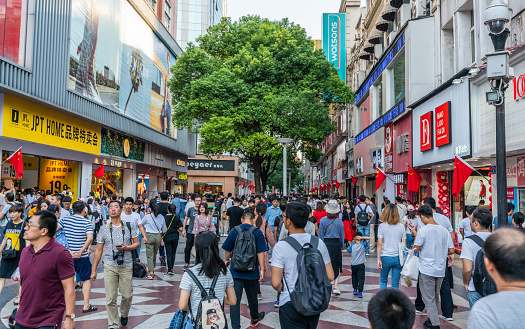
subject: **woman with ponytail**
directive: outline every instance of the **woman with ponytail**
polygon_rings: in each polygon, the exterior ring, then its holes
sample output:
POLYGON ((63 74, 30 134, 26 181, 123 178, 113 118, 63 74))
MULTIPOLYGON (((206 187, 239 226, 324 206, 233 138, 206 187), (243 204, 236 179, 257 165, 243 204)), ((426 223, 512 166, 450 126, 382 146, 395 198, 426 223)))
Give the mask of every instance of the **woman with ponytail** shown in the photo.
MULTIPOLYGON (((256 215, 255 226, 261 230, 265 239, 269 251, 271 246, 273 248, 276 243, 274 236, 269 223, 264 219, 266 212, 268 208, 264 203, 261 202, 255 206, 255 213, 256 215)), ((271 277, 271 267, 269 262, 268 251, 264 252, 264 277, 267 278, 271 277)), ((262 294, 259 290, 258 299, 261 300, 262 298, 262 294)))

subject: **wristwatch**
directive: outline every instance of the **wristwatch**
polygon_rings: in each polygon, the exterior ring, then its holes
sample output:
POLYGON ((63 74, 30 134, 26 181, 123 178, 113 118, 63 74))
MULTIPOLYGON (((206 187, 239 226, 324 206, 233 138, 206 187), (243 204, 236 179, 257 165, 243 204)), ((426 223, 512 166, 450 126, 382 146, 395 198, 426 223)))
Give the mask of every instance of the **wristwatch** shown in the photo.
POLYGON ((65 317, 68 318, 72 319, 73 321, 75 318, 75 314, 74 313, 70 315, 67 315, 66 313, 65 317))

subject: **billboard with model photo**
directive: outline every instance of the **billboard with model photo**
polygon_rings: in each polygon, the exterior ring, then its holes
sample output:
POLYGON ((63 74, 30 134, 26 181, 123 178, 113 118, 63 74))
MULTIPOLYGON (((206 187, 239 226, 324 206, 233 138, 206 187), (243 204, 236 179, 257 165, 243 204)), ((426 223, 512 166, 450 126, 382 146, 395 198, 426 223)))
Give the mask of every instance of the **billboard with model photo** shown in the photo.
POLYGON ((113 110, 146 124, 176 139, 176 132, 171 121, 171 95, 166 83, 171 77, 170 68, 175 62, 175 56, 156 35, 126 0, 72 0, 72 11, 70 37, 69 89, 74 91, 113 110))

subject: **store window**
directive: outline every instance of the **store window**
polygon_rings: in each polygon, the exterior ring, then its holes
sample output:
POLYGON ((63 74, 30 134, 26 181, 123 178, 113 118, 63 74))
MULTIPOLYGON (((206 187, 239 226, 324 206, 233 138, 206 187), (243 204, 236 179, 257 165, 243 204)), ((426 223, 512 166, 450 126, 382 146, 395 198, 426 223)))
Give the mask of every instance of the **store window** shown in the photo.
POLYGON ((113 171, 107 171, 111 168, 105 167, 105 176, 101 178, 96 178, 92 175, 91 187, 91 191, 94 191, 97 196, 99 197, 107 195, 111 195, 115 194, 118 195, 122 195, 123 191, 123 179, 124 169, 116 169, 113 171))
POLYGON ((210 194, 214 195, 223 192, 223 184, 221 183, 194 183, 194 193, 197 193, 202 195, 206 194, 210 194))
POLYGON ((405 96, 405 58, 403 55, 399 60, 394 66, 393 70, 394 78, 394 85, 393 92, 394 90, 393 104, 390 105, 393 106, 403 99, 405 96))
POLYGON ((34 15, 28 15, 28 0, 10 0, 0 2, 0 56, 10 61, 23 66, 28 66, 29 64, 26 58, 26 52, 31 49, 28 45, 32 38, 32 33, 29 33, 27 26, 32 26, 32 23, 34 15))

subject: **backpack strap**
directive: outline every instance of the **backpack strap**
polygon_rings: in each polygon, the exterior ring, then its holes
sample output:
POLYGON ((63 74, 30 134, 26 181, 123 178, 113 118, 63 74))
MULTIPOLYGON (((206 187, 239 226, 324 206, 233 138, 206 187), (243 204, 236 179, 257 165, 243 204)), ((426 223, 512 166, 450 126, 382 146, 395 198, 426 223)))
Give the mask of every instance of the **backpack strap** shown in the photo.
POLYGON ((234 227, 234 228, 237 232, 239 234, 243 233, 242 232, 242 230, 239 225, 237 226, 234 227))
POLYGON ((472 235, 466 238, 474 241, 479 247, 483 249, 485 241, 480 237, 476 235, 472 235))
POLYGON ((131 226, 130 222, 125 222, 127 227, 128 227, 130 234, 130 240, 131 244, 133 243, 132 232, 131 226))
POLYGON ((299 242, 294 238, 290 236, 289 236, 282 240, 282 241, 286 242, 289 244, 298 252, 303 248, 299 242))
POLYGON ((310 243, 314 249, 318 249, 318 246, 319 238, 315 237, 317 236, 312 235, 310 241, 310 243))
POLYGON ((202 298, 206 298, 208 295, 208 294, 205 289, 202 285, 201 283, 193 272, 192 270, 187 270, 189 271, 186 271, 192 279, 197 285, 199 289, 201 292, 201 296, 202 298))

